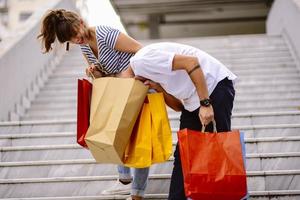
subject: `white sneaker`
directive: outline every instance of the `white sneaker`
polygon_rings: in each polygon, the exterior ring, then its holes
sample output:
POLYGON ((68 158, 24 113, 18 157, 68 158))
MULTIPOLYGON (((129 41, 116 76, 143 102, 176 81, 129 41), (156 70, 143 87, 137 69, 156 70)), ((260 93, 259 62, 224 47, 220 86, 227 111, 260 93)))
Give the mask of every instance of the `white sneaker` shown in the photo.
POLYGON ((122 183, 118 180, 117 181, 114 185, 107 189, 102 191, 101 194, 104 195, 116 195, 120 194, 124 195, 126 194, 130 194, 131 190, 131 186, 132 184, 130 183, 126 185, 122 183))

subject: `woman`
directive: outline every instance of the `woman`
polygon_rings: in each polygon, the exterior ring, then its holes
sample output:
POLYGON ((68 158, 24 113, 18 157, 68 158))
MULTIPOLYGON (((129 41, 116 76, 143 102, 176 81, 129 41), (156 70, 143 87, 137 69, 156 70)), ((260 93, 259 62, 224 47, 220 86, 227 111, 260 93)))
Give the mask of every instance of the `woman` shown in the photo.
MULTIPOLYGON (((55 42, 56 39, 61 43, 69 42, 75 44, 80 45, 83 54, 88 63, 89 67, 86 68, 86 72, 89 77, 91 73, 96 77, 113 76, 126 78, 127 77, 134 77, 130 70, 127 70, 129 66, 129 60, 142 46, 140 43, 116 29, 106 26, 88 27, 86 23, 82 20, 80 16, 73 12, 60 9, 47 12, 42 22, 41 32, 38 38, 42 39, 42 43, 46 53, 52 49, 51 45, 55 42)), ((133 181, 130 173, 130 168, 122 166, 118 166, 119 178, 114 186, 106 190, 102 191, 102 194, 129 194, 131 185, 131 198, 137 200, 142 199, 146 187, 149 170, 149 168, 137 169, 134 170, 133 181)), ((181 103, 164 92, 166 102, 169 106, 178 110, 181 109, 181 103)), ((165 91, 157 84, 151 81, 147 81, 146 84, 155 89, 161 92, 165 91)))

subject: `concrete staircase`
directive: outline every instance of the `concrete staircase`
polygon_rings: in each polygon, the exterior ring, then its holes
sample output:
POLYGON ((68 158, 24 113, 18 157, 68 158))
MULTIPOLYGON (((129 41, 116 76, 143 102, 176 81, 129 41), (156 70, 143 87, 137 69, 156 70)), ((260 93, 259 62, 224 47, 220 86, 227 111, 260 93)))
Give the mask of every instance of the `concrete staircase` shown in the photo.
MULTIPOLYGON (((244 36, 235 36, 180 39, 174 41, 193 45, 210 53, 227 65, 239 78, 236 84, 236 97, 233 115, 233 127, 245 132, 246 141, 248 186, 251 198, 260 200, 277 199, 296 200, 300 199, 300 76, 287 44, 281 37, 273 37, 262 35, 248 35, 244 36)), ((86 65, 78 49, 74 48, 66 56, 51 76, 34 101, 21 122, 0 122, 0 150, 1 154, 0 173, 0 199, 47 200, 61 200, 124 199, 128 196, 100 196, 101 191, 114 183, 117 178, 116 166, 96 164, 88 150, 82 148, 76 144, 76 98, 77 78, 84 77, 84 69, 86 65)), ((172 157, 167 163, 152 166, 147 191, 147 199, 166 199, 168 191, 173 161, 172 157)), ((176 135, 179 114, 169 110, 169 114, 174 137, 174 144, 177 140, 176 135)))

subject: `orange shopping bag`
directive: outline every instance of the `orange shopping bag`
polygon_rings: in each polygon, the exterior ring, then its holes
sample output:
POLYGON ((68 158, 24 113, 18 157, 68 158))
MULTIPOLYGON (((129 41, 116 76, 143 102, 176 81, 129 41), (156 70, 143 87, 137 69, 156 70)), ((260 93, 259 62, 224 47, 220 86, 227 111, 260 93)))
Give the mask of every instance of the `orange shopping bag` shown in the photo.
POLYGON ((227 200, 241 200, 247 193, 246 174, 242 152, 242 148, 239 131, 205 133, 202 127, 202 132, 185 129, 178 131, 179 148, 184 180, 184 187, 186 196, 191 198, 194 200, 218 200, 222 199, 227 200))

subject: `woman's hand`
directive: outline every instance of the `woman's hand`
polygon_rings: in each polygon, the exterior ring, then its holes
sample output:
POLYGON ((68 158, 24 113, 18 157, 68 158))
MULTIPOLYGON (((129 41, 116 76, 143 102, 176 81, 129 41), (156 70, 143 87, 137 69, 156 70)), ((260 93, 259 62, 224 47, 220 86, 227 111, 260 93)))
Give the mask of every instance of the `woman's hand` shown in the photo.
POLYGON ((90 65, 90 66, 86 68, 86 75, 89 77, 93 76, 92 75, 96 78, 98 78, 103 77, 103 73, 97 69, 95 65, 93 64, 90 65))
POLYGON ((212 105, 211 105, 207 107, 203 106, 200 106, 199 113, 199 118, 203 126, 205 126, 209 124, 214 118, 214 113, 212 105))

